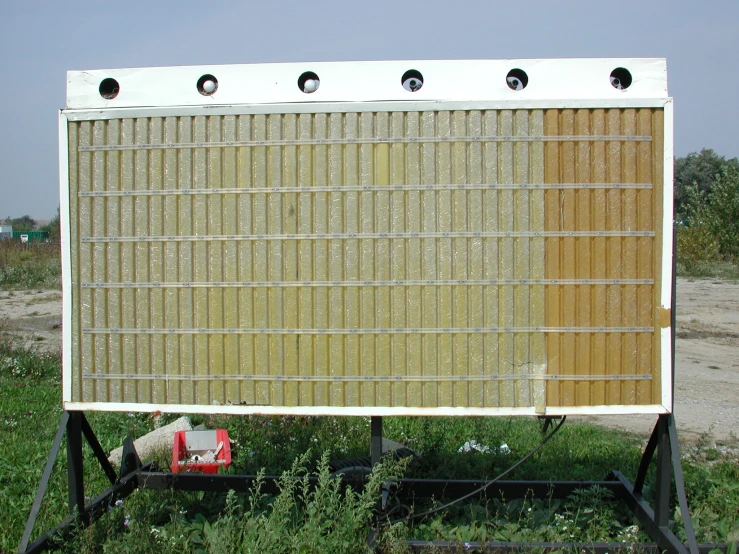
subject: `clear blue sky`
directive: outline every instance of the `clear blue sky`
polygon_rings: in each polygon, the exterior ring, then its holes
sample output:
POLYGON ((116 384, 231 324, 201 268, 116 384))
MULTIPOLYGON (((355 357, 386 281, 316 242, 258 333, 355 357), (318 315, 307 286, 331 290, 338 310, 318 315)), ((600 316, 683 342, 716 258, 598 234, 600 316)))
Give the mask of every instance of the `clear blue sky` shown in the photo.
POLYGON ((235 0, 118 2, 81 0, 76 2, 24 0, 4 2, 0 24, 0 65, 3 77, 0 99, 0 217, 30 215, 35 218, 52 218, 58 205, 57 111, 65 102, 65 74, 67 70, 148 66, 343 60, 591 57, 667 57, 670 95, 675 98, 675 152, 678 157, 705 147, 727 157, 739 156, 739 0, 621 0, 615 3, 590 0, 437 1, 381 0, 358 2, 333 0, 240 2, 235 0))

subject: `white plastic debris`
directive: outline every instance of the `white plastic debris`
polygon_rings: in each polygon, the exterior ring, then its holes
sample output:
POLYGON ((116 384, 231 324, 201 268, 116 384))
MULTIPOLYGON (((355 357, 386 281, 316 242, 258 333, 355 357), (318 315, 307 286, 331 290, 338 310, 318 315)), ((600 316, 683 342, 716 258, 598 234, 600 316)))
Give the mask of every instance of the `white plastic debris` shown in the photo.
POLYGON ((484 453, 489 453, 490 449, 488 446, 479 444, 476 440, 471 440, 464 443, 458 450, 458 452, 465 452, 476 451, 484 453))
POLYGON ((503 443, 499 448, 499 452, 506 455, 510 454, 511 450, 507 444, 508 443, 503 443))
MULTIPOLYGON (((192 429, 191 421, 186 417, 181 417, 170 424, 159 428, 148 434, 135 440, 134 445, 139 457, 143 460, 148 460, 151 455, 155 452, 165 450, 171 452, 173 444, 175 431, 188 431, 192 429)), ((116 466, 120 466, 122 457, 122 446, 110 452, 109 461, 116 466)))

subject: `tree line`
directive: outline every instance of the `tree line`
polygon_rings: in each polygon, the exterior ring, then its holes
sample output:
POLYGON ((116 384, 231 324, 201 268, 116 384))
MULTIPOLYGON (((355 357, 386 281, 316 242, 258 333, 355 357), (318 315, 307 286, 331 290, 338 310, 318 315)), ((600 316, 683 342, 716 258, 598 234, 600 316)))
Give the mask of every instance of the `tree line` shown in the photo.
POLYGON ((58 241, 60 238, 60 209, 58 208, 55 217, 45 225, 39 227, 37 221, 27 214, 16 218, 8 217, 3 220, 1 224, 12 226, 13 230, 19 232, 39 231, 48 232, 50 241, 58 241))
POLYGON ((697 153, 691 153, 684 157, 676 159, 674 165, 674 198, 675 220, 678 225, 678 261, 690 274, 706 263, 725 261, 736 263, 739 259, 739 162, 737 158, 727 159, 710 149, 704 149, 697 153))

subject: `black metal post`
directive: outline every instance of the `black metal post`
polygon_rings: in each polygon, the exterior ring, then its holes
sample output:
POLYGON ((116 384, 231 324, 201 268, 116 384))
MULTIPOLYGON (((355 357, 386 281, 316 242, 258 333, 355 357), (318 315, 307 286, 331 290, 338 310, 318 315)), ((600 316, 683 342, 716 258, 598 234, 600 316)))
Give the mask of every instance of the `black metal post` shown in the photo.
POLYGON ((656 491, 654 511, 655 511, 655 521, 660 528, 668 528, 670 510, 669 505, 671 494, 671 466, 669 436, 667 430, 667 415, 660 414, 658 422, 658 436, 656 478, 656 491))
POLYGON ((67 453, 68 475, 68 502, 70 515, 75 514, 83 515, 85 510, 84 486, 83 479, 82 426, 81 422, 82 416, 81 412, 69 412, 69 420, 67 426, 67 453))
POLYGON ((371 416, 371 443, 370 445, 371 461, 372 468, 380 462, 382 455, 382 416, 371 416))

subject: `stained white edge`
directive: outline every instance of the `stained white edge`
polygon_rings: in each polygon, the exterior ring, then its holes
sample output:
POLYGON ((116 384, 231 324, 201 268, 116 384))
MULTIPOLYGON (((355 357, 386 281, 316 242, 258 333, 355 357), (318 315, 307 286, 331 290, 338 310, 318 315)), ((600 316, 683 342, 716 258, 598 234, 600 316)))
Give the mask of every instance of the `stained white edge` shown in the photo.
POLYGON ((62 110, 59 115, 59 183, 60 217, 62 273, 62 398, 65 403, 71 400, 71 384, 72 350, 71 346, 72 336, 72 296, 70 226, 69 214, 70 210, 69 192, 68 127, 68 120, 62 110))
POLYGON ((204 106, 184 106, 63 110, 69 121, 85 121, 119 119, 139 117, 163 117, 259 114, 341 113, 431 111, 454 110, 551 109, 664 108, 668 98, 653 98, 594 99, 588 100, 566 99, 556 100, 474 101, 380 102, 339 102, 335 103, 287 104, 282 103, 204 106))
POLYGON ((78 410, 85 411, 147 412, 241 415, 275 415, 351 416, 514 416, 607 415, 648 414, 662 414, 669 412, 663 405, 620 406, 558 407, 547 408, 545 412, 537 412, 535 407, 500 408, 408 407, 333 407, 329 406, 299 407, 224 405, 179 405, 136 403, 65 402, 64 409, 74 411, 78 410))
POLYGON ((658 58, 585 58, 579 59, 442 60, 371 61, 349 62, 315 62, 137 68, 69 71, 67 75, 67 109, 188 105, 212 105, 335 102, 459 100, 517 100, 663 98, 667 96, 666 60, 658 58), (610 73, 619 66, 630 70, 633 80, 629 89, 619 90, 611 86, 610 73), (307 94, 298 89, 298 78, 306 71, 316 72, 321 84, 314 93, 307 94), (514 68, 526 71, 529 85, 518 91, 510 89, 506 82, 507 73, 514 68), (412 68, 423 75, 424 85, 415 92, 405 90, 401 82, 403 74, 412 68), (197 82, 203 75, 214 75, 219 86, 213 95, 206 97, 197 91, 197 82), (115 79, 121 89, 114 99, 103 99, 98 88, 105 78, 115 79))
MULTIPOLYGON (((663 241, 661 307, 671 310, 673 293, 677 292, 672 290, 673 250, 673 175, 674 152, 673 121, 674 114, 673 103, 671 97, 664 106, 664 159, 663 202, 663 241)), ((672 413, 673 407, 673 378, 672 369, 673 365, 672 354, 672 334, 676 331, 669 326, 661 330, 661 362, 662 384, 661 393, 663 405, 672 413)))

